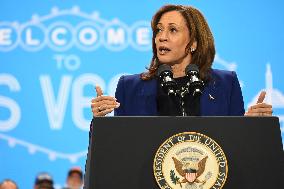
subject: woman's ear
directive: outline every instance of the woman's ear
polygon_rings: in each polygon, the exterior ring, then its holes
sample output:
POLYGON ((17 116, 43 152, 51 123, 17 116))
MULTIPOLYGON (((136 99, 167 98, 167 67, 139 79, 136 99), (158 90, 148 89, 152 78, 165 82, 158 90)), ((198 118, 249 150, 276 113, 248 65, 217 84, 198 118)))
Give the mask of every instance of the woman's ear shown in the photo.
POLYGON ((190 48, 190 52, 193 53, 194 53, 195 49, 196 51, 197 45, 197 41, 194 41, 190 48))

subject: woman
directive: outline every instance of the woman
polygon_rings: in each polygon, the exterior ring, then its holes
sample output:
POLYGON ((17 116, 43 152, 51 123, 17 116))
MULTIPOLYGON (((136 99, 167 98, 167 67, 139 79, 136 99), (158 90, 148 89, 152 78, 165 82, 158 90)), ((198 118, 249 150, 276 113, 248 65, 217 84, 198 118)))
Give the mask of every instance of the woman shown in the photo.
POLYGON ((108 96, 104 96, 99 86, 96 87, 97 97, 92 100, 92 111, 94 116, 104 116, 114 110, 115 115, 119 116, 160 115, 181 115, 180 109, 178 101, 178 97, 170 97, 161 89, 160 84, 155 75, 159 65, 164 64, 170 65, 173 73, 173 77, 179 86, 183 86, 186 81, 185 67, 190 64, 195 64, 199 67, 201 79, 205 82, 205 86, 201 96, 198 98, 194 98, 189 95, 185 98, 186 109, 187 115, 216 116, 239 116, 243 115, 254 116, 268 116, 272 115, 272 106, 262 102, 265 97, 265 92, 262 92, 256 105, 250 107, 245 114, 243 99, 241 89, 235 72, 211 69, 215 54, 214 40, 212 34, 208 25, 202 14, 196 9, 190 6, 172 5, 167 5, 160 8, 154 16, 151 23, 153 34, 152 42, 153 56, 149 69, 145 73, 121 77, 118 83, 116 91, 116 98, 108 96))

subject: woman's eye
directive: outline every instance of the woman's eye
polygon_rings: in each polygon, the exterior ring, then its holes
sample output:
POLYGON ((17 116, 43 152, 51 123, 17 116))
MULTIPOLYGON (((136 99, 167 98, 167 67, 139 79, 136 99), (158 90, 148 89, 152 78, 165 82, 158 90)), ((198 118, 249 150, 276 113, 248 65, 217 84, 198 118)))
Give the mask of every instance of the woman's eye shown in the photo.
POLYGON ((158 33, 162 31, 162 29, 161 28, 157 28, 156 31, 158 33))
POLYGON ((170 31, 173 32, 177 32, 176 28, 171 28, 170 31))

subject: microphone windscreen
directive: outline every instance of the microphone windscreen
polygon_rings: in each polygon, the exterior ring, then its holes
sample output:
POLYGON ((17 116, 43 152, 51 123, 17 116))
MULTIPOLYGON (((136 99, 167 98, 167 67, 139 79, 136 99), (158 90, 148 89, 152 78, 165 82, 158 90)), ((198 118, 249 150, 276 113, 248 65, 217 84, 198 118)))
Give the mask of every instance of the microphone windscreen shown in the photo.
POLYGON ((160 76, 163 72, 168 71, 168 72, 172 72, 172 70, 171 66, 170 66, 166 64, 161 64, 158 68, 156 72, 156 76, 160 76))
POLYGON ((195 64, 188 64, 185 70, 185 72, 186 74, 192 71, 200 72, 199 71, 199 69, 197 65, 195 64))

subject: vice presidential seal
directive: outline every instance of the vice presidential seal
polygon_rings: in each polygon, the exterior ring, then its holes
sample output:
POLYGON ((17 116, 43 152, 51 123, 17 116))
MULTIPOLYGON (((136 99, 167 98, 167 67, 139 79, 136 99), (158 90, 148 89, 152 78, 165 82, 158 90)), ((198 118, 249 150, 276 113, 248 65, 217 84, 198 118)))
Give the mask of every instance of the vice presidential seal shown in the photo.
POLYGON ((205 135, 194 132, 185 132, 173 136, 165 141, 159 148, 155 156, 153 168, 156 181, 161 189, 221 189, 224 185, 227 177, 228 167, 226 157, 220 146, 212 139, 205 135))

